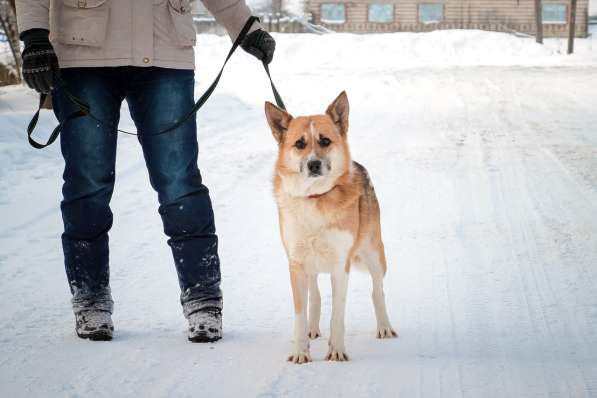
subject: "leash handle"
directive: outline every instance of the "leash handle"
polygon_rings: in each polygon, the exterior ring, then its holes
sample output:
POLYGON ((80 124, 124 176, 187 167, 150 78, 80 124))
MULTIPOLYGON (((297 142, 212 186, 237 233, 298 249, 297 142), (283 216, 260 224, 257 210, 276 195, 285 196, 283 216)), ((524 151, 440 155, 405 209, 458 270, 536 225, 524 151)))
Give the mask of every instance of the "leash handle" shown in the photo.
POLYGON ((42 149, 52 144, 57 138, 64 125, 70 121, 76 118, 87 115, 84 111, 80 109, 70 114, 53 130, 45 144, 39 143, 33 139, 32 135, 37 124, 42 107, 46 100, 47 94, 42 93, 40 96, 39 106, 36 112, 30 122, 27 129, 28 137, 28 141, 31 146, 37 149, 42 149))
MULTIPOLYGON (((33 132, 38 122, 40 111, 47 97, 47 94, 40 94, 40 102, 37 111, 32 118, 27 128, 28 136, 28 140, 31 146, 37 149, 41 149, 50 145, 56 140, 62 129, 68 122, 79 117, 86 116, 90 117, 96 122, 104 124, 104 122, 92 114, 90 105, 85 102, 73 94, 68 90, 64 81, 58 77, 57 80, 58 85, 70 101, 80 109, 68 115, 53 131, 45 144, 38 143, 32 137, 33 132)), ((219 82, 227 63, 246 36, 253 23, 260 20, 255 16, 250 16, 238 35, 229 51, 221 68, 215 79, 197 101, 188 113, 169 127, 151 135, 151 136, 164 134, 173 131, 192 118, 211 96, 219 82)), ((281 97, 274 84, 267 64, 262 62, 267 75, 269 79, 276 103, 281 109, 286 109, 281 97)), ((116 131, 122 133, 130 135, 139 135, 137 134, 116 128, 116 131)))

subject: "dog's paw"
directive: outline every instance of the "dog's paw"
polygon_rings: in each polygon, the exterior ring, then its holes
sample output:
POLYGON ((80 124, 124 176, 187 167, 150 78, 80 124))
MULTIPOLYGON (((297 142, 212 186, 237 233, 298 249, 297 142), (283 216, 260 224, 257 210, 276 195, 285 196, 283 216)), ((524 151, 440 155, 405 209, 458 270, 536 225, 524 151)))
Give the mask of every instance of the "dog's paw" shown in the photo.
POLYGON ((311 358, 308 352, 300 352, 298 353, 294 353, 290 355, 287 359, 288 362, 291 362, 295 364, 304 364, 310 362, 311 362, 311 358))
POLYGON ((378 327, 377 332, 377 338, 380 339, 391 338, 395 338, 399 336, 397 334, 390 325, 386 326, 382 326, 378 327))
POLYGON ((311 339, 315 339, 319 337, 321 337, 321 333, 319 329, 320 328, 311 328, 308 333, 308 337, 311 339))
POLYGON ((330 348, 325 358, 326 360, 331 361, 337 361, 341 362, 345 361, 349 361, 349 357, 348 356, 344 351, 344 350, 335 349, 334 347, 330 346, 330 348))

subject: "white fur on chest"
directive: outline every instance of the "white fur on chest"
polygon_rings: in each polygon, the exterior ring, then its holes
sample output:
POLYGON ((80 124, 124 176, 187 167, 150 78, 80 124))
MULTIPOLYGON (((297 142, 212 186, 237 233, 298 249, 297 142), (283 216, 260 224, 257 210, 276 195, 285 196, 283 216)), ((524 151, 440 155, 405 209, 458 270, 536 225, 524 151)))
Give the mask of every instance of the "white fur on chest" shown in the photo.
POLYGON ((280 209, 282 216, 282 237, 285 243, 290 261, 301 264, 307 274, 328 273, 333 273, 344 269, 348 255, 354 243, 354 237, 350 232, 330 227, 329 219, 317 209, 313 201, 308 199, 298 199, 288 203, 284 203, 280 209))

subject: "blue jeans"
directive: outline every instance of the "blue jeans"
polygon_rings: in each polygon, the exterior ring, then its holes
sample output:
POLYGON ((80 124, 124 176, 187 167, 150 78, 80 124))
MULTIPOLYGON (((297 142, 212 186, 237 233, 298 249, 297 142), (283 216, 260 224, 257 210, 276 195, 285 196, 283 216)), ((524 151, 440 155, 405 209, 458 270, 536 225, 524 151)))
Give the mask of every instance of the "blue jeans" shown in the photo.
MULTIPOLYGON (((222 307, 222 296, 220 288, 220 270, 213 212, 208 190, 203 184, 197 164, 198 148, 195 117, 169 133, 152 136, 186 114, 193 107, 194 72, 190 70, 130 67, 105 67, 101 68, 69 68, 60 70, 70 92, 90 105, 92 114, 103 122, 98 122, 89 117, 80 117, 66 124, 61 134, 61 149, 65 161, 63 195, 61 206, 64 228, 62 239, 67 277, 73 298, 74 311, 92 307, 112 312, 112 302, 109 287, 109 257, 108 234, 114 220, 109 205, 114 187, 118 121, 122 101, 126 99, 135 124, 152 186, 158 195, 159 210, 172 252, 181 290, 181 301, 186 316, 205 307, 222 307)), ((61 121, 77 108, 59 88, 53 92, 53 103, 56 116, 61 121)))

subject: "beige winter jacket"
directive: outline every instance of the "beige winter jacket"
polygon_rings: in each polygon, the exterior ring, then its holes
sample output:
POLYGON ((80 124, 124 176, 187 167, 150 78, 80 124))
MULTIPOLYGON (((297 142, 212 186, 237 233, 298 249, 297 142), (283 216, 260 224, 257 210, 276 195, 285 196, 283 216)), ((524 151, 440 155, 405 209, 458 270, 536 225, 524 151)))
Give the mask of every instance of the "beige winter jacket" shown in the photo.
MULTIPOLYGON (((41 28, 50 30, 50 39, 58 56, 60 67, 127 66, 153 66, 182 69, 194 69, 194 54, 193 47, 196 41, 196 35, 191 14, 190 0, 16 0, 18 25, 21 32, 34 28, 41 28)), ((244 0, 202 0, 205 6, 226 29, 234 41, 251 13, 244 0)), ((257 22, 250 31, 259 28, 257 22)))

